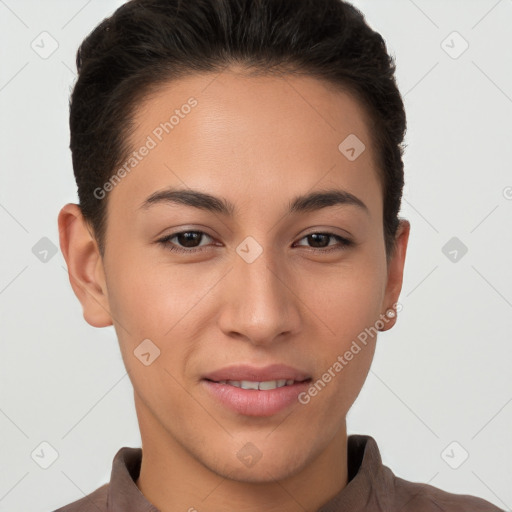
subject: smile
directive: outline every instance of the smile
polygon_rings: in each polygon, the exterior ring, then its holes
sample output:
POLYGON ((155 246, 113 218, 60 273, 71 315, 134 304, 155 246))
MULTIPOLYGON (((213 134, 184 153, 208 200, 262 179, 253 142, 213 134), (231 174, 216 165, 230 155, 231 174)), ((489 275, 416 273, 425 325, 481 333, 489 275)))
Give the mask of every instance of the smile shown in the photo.
POLYGON ((241 381, 230 380, 226 381, 218 381, 222 384, 228 384, 240 388, 250 390, 270 390, 283 387, 292 385, 295 381, 292 379, 287 380, 282 378, 281 380, 261 381, 263 382, 249 381, 245 380, 241 381))

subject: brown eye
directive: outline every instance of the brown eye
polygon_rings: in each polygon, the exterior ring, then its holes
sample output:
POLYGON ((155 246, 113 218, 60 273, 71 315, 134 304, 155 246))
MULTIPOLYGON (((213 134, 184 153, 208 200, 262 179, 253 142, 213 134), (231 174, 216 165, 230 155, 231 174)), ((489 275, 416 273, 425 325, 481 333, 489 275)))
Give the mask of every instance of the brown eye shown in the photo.
POLYGON ((311 233, 302 238, 301 240, 307 240, 311 244, 310 247, 311 249, 322 252, 330 252, 333 250, 341 250, 354 244, 353 242, 341 236, 330 233, 318 232, 320 233, 311 233), (338 241, 338 244, 331 244, 329 240, 334 239, 338 241))
POLYGON ((201 240, 202 233, 189 231, 190 232, 183 232, 178 234, 173 238, 176 238, 179 244, 189 248, 192 247, 196 247, 196 243, 201 240))
POLYGON ((168 235, 159 240, 158 243, 162 244, 165 248, 171 251, 186 253, 191 253, 201 251, 203 246, 197 244, 205 237, 212 238, 202 231, 183 231, 168 235), (173 238, 177 241, 172 242, 173 238))

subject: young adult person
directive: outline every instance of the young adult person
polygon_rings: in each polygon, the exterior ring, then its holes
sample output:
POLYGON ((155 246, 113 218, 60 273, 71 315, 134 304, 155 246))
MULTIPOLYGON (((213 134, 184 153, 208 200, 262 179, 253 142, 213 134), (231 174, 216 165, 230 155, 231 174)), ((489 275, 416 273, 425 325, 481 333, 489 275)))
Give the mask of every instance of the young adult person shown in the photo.
POLYGON ((497 511, 496 507, 482 499, 400 479, 382 462, 376 442, 370 435, 347 435, 346 415, 361 390, 373 358, 378 331, 390 329, 396 323, 410 223, 398 216, 404 180, 402 159, 406 117, 394 76, 395 66, 383 40, 354 6, 339 0, 131 0, 119 8, 84 40, 77 54, 78 77, 70 102, 71 151, 80 204, 65 204, 59 215, 60 242, 74 292, 82 304, 85 321, 96 327, 114 325, 126 368, 132 383, 143 448, 122 447, 114 458, 110 482, 58 511, 63 512, 103 512, 346 511, 497 511))

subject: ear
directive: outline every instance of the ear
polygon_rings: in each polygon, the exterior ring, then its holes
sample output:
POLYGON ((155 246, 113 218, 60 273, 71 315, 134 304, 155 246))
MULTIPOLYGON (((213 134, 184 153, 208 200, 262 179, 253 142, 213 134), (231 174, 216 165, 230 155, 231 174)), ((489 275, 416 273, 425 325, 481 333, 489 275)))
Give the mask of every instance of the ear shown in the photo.
POLYGON ((69 202, 59 211, 58 220, 60 246, 67 265, 70 282, 74 292, 82 305, 84 318, 93 327, 105 327, 113 324, 109 308, 108 297, 103 262, 95 239, 89 225, 84 218, 78 205, 69 202))
POLYGON ((404 266, 410 230, 410 224, 408 220, 401 218, 395 239, 395 249, 388 263, 388 275, 386 288, 383 303, 383 310, 382 314, 385 315, 386 311, 391 308, 395 309, 395 316, 385 322, 385 326, 379 330, 384 331, 389 329, 395 324, 400 308, 393 307, 398 301, 402 287, 404 266))

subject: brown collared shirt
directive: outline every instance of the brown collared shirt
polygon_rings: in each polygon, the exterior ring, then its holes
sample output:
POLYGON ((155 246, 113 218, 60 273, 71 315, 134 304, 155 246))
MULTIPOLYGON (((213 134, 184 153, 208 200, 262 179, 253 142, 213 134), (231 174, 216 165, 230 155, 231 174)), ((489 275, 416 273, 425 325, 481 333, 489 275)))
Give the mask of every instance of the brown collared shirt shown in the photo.
MULTIPOLYGON (((395 476, 387 466, 383 465, 376 441, 371 436, 354 434, 348 437, 348 484, 335 496, 321 507, 317 512, 497 512, 504 512, 487 501, 473 496, 450 493, 427 484, 411 482, 395 476)), ((53 512, 161 512, 148 501, 138 488, 135 482, 139 476, 142 454, 142 448, 123 447, 114 456, 110 482, 100 487, 90 494, 53 512)))

